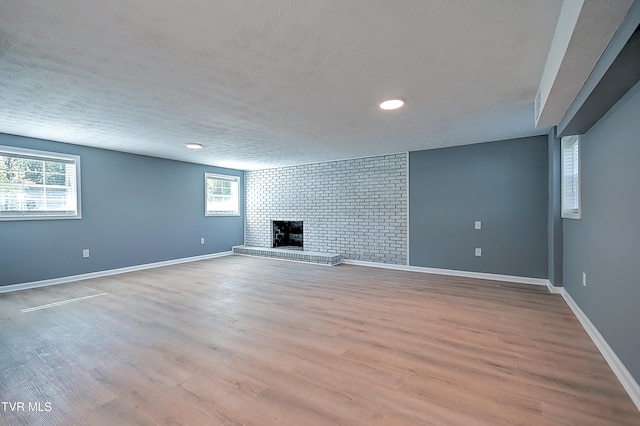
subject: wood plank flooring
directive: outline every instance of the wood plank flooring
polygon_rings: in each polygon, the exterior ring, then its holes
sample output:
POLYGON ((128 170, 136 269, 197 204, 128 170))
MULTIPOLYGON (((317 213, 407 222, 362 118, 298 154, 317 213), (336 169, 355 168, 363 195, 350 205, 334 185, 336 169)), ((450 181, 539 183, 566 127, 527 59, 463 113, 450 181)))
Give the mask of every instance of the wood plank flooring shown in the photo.
POLYGON ((564 301, 540 287, 344 265, 331 267, 249 257, 231 256, 215 259, 0 295, 0 401, 25 404, 22 410, 0 405, 0 424, 15 425, 335 425, 640 425, 640 414, 564 301), (108 294, 22 314, 21 309, 102 293, 108 294))

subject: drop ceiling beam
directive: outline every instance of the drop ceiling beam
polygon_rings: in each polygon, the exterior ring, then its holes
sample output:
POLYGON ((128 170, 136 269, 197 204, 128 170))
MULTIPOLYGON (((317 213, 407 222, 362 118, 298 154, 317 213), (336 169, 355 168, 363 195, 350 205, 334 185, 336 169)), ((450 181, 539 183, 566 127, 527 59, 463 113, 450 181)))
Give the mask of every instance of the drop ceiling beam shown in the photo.
POLYGON ((640 1, 636 0, 626 16, 623 22, 582 88, 558 126, 558 133, 560 137, 573 134, 583 134, 600 118, 634 85, 640 80, 640 34, 638 30, 640 23, 640 1))
POLYGON ((536 124, 538 128, 557 125, 562 119, 604 51, 623 21, 634 0, 565 0, 562 7, 539 87, 536 102, 536 124))

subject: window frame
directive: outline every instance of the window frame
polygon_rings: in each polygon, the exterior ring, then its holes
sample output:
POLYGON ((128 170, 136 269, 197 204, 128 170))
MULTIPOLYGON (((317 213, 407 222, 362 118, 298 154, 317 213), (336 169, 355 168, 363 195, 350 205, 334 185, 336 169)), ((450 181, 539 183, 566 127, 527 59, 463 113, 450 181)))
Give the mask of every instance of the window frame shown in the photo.
POLYGON ((30 149, 12 146, 0 145, 0 156, 15 156, 32 157, 46 161, 53 161, 60 160, 60 162, 71 163, 74 165, 75 173, 75 193, 76 203, 75 214, 68 214, 72 210, 64 211, 57 211, 53 210, 30 213, 26 210, 16 211, 13 213, 10 211, 4 212, 0 211, 0 221, 46 220, 73 219, 82 219, 81 198, 81 161, 80 156, 64 153, 30 149))
POLYGON ((205 172, 205 183, 204 187, 205 199, 205 216, 241 216, 240 207, 240 177, 238 176, 221 174, 215 173, 205 172), (229 210, 226 211, 222 210, 209 210, 208 205, 208 185, 210 179, 215 180, 229 181, 237 185, 236 198, 236 207, 233 211, 229 210))
POLYGON ((561 217, 567 219, 581 219, 581 203, 582 199, 581 192, 581 137, 576 135, 562 137, 561 142, 561 217), (571 170, 566 170, 568 161, 570 162, 571 170), (569 197, 574 200, 568 207, 569 197), (568 189, 571 185, 571 190, 568 189))

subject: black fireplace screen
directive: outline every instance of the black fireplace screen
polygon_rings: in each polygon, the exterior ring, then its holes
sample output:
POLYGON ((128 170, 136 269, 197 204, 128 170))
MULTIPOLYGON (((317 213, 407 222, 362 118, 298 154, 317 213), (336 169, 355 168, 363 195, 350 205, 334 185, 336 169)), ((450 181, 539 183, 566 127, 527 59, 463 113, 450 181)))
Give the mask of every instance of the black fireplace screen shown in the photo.
POLYGON ((303 245, 303 221, 273 221, 273 247, 302 249, 303 245))

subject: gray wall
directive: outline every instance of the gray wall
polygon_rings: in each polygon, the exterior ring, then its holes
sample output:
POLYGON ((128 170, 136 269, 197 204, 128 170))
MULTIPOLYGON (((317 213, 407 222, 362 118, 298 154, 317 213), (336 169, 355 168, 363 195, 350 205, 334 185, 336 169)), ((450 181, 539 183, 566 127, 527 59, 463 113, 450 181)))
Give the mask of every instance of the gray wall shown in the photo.
POLYGON ((244 172, 47 141, 0 134, 0 145, 6 145, 80 155, 81 159, 82 220, 66 220, 0 221, 0 285, 23 283, 168 260, 228 251, 232 246, 243 243, 243 217, 204 217, 204 172, 214 172, 242 176, 244 172), (82 258, 82 250, 89 248, 91 258, 82 258), (200 237, 205 237, 205 245, 200 245, 200 237))
POLYGON ((246 245, 271 248, 271 220, 300 220, 304 222, 304 250, 339 253, 347 259, 394 264, 406 264, 407 186, 407 167, 406 154, 390 155, 246 172, 246 245))
POLYGON ((638 274, 640 235, 638 220, 640 209, 640 168, 637 164, 640 160, 640 83, 633 88, 593 127, 583 136, 581 144, 582 200, 582 220, 563 220, 564 248, 564 287, 603 336, 636 380, 640 383, 640 338, 638 314, 640 303, 640 279, 638 274), (587 286, 582 286, 582 272, 587 273, 587 286))
POLYGON ((548 160, 549 164, 548 185, 548 278, 552 285, 558 287, 562 287, 563 277, 562 265, 563 251, 562 219, 561 216, 562 211, 561 204, 561 141, 556 135, 556 128, 553 128, 548 136, 548 160))
POLYGON ((547 279, 547 226, 548 178, 547 136, 518 139, 415 152, 410 153, 409 182, 410 204, 409 217, 410 265, 547 279), (474 257, 475 247, 482 248, 482 257, 474 257), (482 221, 482 230, 473 229, 476 220, 482 221))

